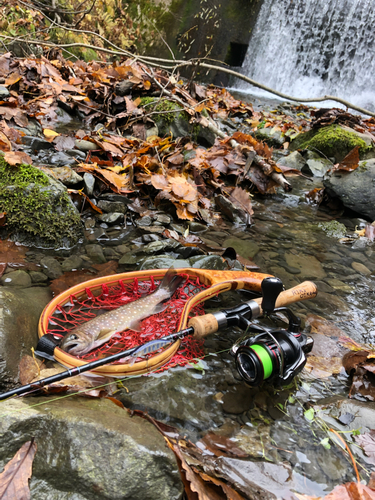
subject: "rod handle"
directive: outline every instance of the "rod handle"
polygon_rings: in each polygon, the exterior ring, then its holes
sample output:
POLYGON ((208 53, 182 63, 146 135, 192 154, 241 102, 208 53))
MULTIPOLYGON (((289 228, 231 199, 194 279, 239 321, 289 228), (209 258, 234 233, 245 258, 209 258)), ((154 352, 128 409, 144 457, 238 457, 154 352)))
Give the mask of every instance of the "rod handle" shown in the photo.
MULTIPOLYGON (((316 284, 310 281, 306 281, 290 289, 284 291, 280 293, 276 300, 275 308, 284 307, 295 302, 312 299, 317 296, 317 289, 316 284)), ((258 304, 260 308, 260 315, 264 314, 261 306, 263 298, 258 298, 254 299, 258 304)))
MULTIPOLYGON (((306 281, 292 288, 280 293, 276 299, 275 308, 283 307, 292 303, 313 298, 317 295, 317 286, 312 282, 306 281)), ((216 314, 207 314, 202 316, 192 317, 187 325, 194 328, 194 338, 201 339, 209 335, 218 331, 219 325, 216 314)), ((259 310, 259 314, 253 315, 251 319, 255 319, 255 317, 261 316, 263 313, 261 306, 263 298, 261 297, 249 302, 257 303, 259 310)))

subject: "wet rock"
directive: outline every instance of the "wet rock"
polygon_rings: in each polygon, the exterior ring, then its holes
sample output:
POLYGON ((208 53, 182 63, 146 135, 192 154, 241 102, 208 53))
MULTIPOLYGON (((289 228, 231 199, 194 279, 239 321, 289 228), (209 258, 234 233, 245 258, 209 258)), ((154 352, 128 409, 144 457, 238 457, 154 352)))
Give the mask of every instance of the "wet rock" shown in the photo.
POLYGON ((296 255, 292 253, 287 252, 284 257, 288 266, 299 269, 300 271, 299 277, 302 279, 323 279, 326 275, 325 271, 319 261, 314 256, 310 255, 296 255))
POLYGON ((252 401, 254 393, 254 389, 249 387, 245 384, 239 384, 241 385, 236 385, 226 392, 223 397, 223 409, 226 413, 233 414, 240 414, 244 412, 249 410, 253 405, 252 401))
POLYGON ((52 298, 51 292, 46 288, 33 287, 22 290, 16 288, 0 287, 0 384, 1 390, 7 390, 11 385, 19 383, 19 362, 22 356, 30 353, 31 347, 35 347, 37 340, 37 328, 40 315, 45 306, 52 298))
POLYGON ((153 221, 153 219, 149 216, 148 215, 142 217, 136 221, 136 225, 140 227, 147 227, 152 225, 153 221))
POLYGON ((114 212, 112 213, 106 213, 102 214, 97 217, 100 221, 104 222, 110 225, 121 223, 124 221, 124 213, 118 212, 114 212))
POLYGON ((318 223, 318 227, 322 229, 328 236, 339 239, 345 236, 347 232, 346 227, 345 225, 335 220, 331 220, 333 221, 318 223))
POLYGON ((236 207, 230 200, 223 196, 221 195, 215 197, 215 203, 220 211, 227 219, 235 224, 241 225, 250 224, 250 217, 248 213, 240 208, 236 207))
POLYGON ((4 99, 10 96, 10 93, 8 89, 2 85, 0 85, 0 99, 4 99))
POLYGON ((96 229, 91 229, 84 232, 85 237, 89 242, 93 242, 98 240, 107 234, 103 228, 94 228, 96 229))
POLYGON ((180 247, 181 245, 180 243, 175 240, 169 239, 165 240, 162 240, 154 241, 146 245, 141 248, 142 252, 146 253, 147 254, 151 254, 162 251, 169 250, 173 250, 180 247))
POLYGON ((277 148, 281 148, 284 142, 285 142, 285 138, 283 134, 279 128, 275 127, 268 127, 266 128, 257 129, 254 135, 258 141, 262 141, 266 142, 269 146, 277 148))
POLYGON ((103 212, 108 213, 112 213, 112 212, 124 214, 127 208, 127 205, 122 202, 118 201, 99 200, 98 205, 98 206, 103 212))
POLYGON ((205 269, 224 270, 228 269, 227 263, 218 255, 206 255, 202 256, 200 255, 189 258, 189 262, 193 268, 205 269))
POLYGON ((358 262, 352 262, 351 267, 356 271, 363 275, 369 276, 370 274, 371 276, 371 271, 364 265, 358 262))
POLYGON ((157 126, 156 125, 152 127, 146 129, 146 140, 147 140, 151 137, 155 137, 153 136, 159 137, 159 130, 157 126))
POLYGON ((96 150, 100 149, 96 144, 90 141, 80 139, 76 139, 75 141, 75 145, 78 150, 85 152, 96 150))
POLYGON ((91 244, 93 245, 86 245, 85 248, 86 251, 88 256, 92 262, 97 263, 106 263, 107 261, 103 253, 103 250, 101 246, 96 244, 91 244))
POLYGON ((244 240, 237 238, 227 238, 223 243, 223 247, 233 247, 239 255, 245 258, 250 259, 256 256, 260 249, 258 245, 254 241, 250 240, 244 240))
POLYGON ((111 248, 104 248, 103 251, 103 253, 107 259, 112 260, 118 260, 120 257, 120 255, 115 249, 111 248))
POLYGON ((159 256, 155 256, 145 259, 140 268, 140 270, 147 269, 168 269, 173 266, 176 268, 186 268, 190 267, 189 261, 181 259, 174 259, 166 255, 161 255, 159 256))
POLYGON ((115 247, 115 250, 121 254, 125 254, 129 252, 130 251, 130 247, 131 246, 123 244, 125 245, 119 245, 115 247))
POLYGON ((83 178, 72 169, 68 166, 60 166, 62 167, 48 168, 49 172, 59 181, 63 183, 64 185, 69 186, 75 185, 82 182, 83 178))
POLYGON ((30 271, 29 273, 32 283, 36 284, 40 283, 39 284, 45 283, 47 280, 48 282, 48 277, 43 272, 35 271, 30 271))
POLYGON ((371 159, 366 161, 361 161, 358 168, 354 171, 350 173, 346 173, 338 171, 334 173, 324 181, 324 185, 327 189, 329 194, 339 198, 345 206, 364 216, 368 217, 373 221, 375 218, 375 197, 374 193, 375 179, 375 159, 371 159))
POLYGON ((301 170, 304 166, 306 163, 306 161, 302 155, 297 151, 294 152, 286 156, 281 157, 278 161, 277 163, 283 166, 285 166, 289 168, 301 170))
POLYGON ((323 178, 326 174, 333 166, 332 162, 330 160, 323 158, 317 159, 311 159, 307 160, 306 165, 302 169, 302 173, 309 175, 313 175, 314 177, 323 178))
POLYGON ((38 136, 43 134, 43 129, 41 125, 37 120, 33 119, 29 119, 27 127, 14 127, 22 131, 25 135, 30 136, 38 136))
POLYGON ((129 80, 122 80, 121 82, 116 85, 115 89, 116 95, 120 96, 124 96, 129 94, 134 85, 134 83, 129 80))
MULTIPOLYGON (((353 289, 354 288, 350 286, 341 281, 341 280, 333 278, 326 278, 325 282, 326 281, 331 289, 331 291, 336 290, 338 290, 346 293, 350 293, 353 289)), ((320 290, 323 291, 330 291, 328 290, 320 290)))
POLYGON ((190 232, 195 233, 206 231, 207 231, 207 226, 203 224, 195 222, 190 222, 189 227, 190 232))
POLYGON ((79 160, 85 160, 87 155, 83 152, 76 149, 66 149, 68 150, 64 150, 65 155, 75 158, 79 160))
POLYGON ((40 264, 43 269, 44 274, 45 274, 51 279, 55 279, 59 277, 63 274, 62 268, 60 264, 56 259, 51 256, 47 256, 42 259, 41 258, 40 264))
POLYGON ((94 187, 95 183, 95 177, 91 174, 87 172, 83 174, 83 179, 85 186, 86 192, 88 196, 92 196, 93 194, 94 187))
POLYGON ((81 257, 77 255, 73 255, 63 260, 61 267, 61 268, 63 272, 68 272, 76 270, 78 270, 82 267, 83 261, 81 257))
POLYGON ((334 396, 331 400, 319 402, 314 408, 318 413, 319 418, 320 417, 331 426, 332 424, 335 429, 346 431, 360 429, 361 434, 368 433, 374 427, 375 411, 375 403, 371 402, 362 402, 351 399, 343 399, 338 396, 334 396))
POLYGON ((68 491, 71 498, 98 500, 106 498, 113 500, 128 498, 148 500, 180 500, 183 490, 182 484, 173 452, 168 449, 162 436, 153 425, 138 417, 130 417, 127 412, 108 401, 103 400, 73 399, 65 400, 61 403, 48 404, 47 398, 37 398, 33 403, 46 403, 32 409, 28 400, 20 399, 4 402, 3 407, 6 417, 2 419, 0 425, 2 438, 0 449, 1 466, 9 461, 24 442, 34 438, 39 447, 33 463, 33 480, 31 484, 31 497, 43 500, 55 498, 65 498, 68 491), (38 483, 41 479, 44 484, 43 497, 38 490, 38 483))
POLYGON ((143 261, 145 256, 141 253, 135 254, 131 252, 127 252, 120 258, 119 263, 121 265, 128 265, 139 264, 143 261))
POLYGON ((264 458, 272 462, 279 462, 281 461, 276 449, 271 447, 270 426, 262 424, 255 426, 243 426, 241 430, 232 437, 238 447, 251 457, 259 459, 260 458, 264 458))
POLYGON ((27 272, 22 270, 17 270, 8 273, 2 276, 0 280, 1 285, 11 287, 15 287, 26 288, 30 287, 32 282, 31 278, 27 272))
POLYGON ((33 151, 38 151, 52 149, 54 148, 54 145, 44 139, 36 137, 30 136, 23 136, 21 140, 22 140, 22 144, 29 146, 33 151))

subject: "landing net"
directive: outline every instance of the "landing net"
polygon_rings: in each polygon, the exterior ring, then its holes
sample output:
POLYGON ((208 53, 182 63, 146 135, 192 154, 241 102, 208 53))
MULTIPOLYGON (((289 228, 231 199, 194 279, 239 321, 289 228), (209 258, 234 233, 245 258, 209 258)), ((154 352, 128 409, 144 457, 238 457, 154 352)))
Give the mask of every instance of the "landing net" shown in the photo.
MULTIPOLYGON (((121 279, 110 285, 102 284, 100 290, 96 288, 95 293, 89 288, 84 288, 79 297, 71 294, 69 301, 56 306, 53 314, 49 316, 47 332, 62 337, 78 326, 105 312, 115 309, 149 294, 156 290, 160 282, 151 276, 144 280, 133 279, 135 281, 124 283, 121 279)), ((185 281, 166 304, 166 310, 142 320, 140 332, 128 329, 113 336, 110 341, 84 355, 76 358, 86 361, 93 361, 143 344, 178 331, 179 323, 184 306, 188 299, 205 289, 210 287, 200 283, 199 278, 183 274, 185 281)), ((162 366, 158 371, 162 371, 177 365, 183 366, 204 356, 203 340, 196 340, 192 336, 188 336, 182 340, 179 349, 169 362, 162 366)), ((188 317, 191 317, 204 314, 204 307, 202 303, 193 307, 188 317)), ((122 364, 120 361, 112 364, 122 364)))

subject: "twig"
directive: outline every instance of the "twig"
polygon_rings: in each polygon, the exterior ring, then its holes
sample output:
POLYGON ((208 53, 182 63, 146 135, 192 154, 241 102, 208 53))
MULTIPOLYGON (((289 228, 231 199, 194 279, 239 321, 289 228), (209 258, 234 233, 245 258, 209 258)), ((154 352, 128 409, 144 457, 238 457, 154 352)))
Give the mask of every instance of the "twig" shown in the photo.
POLYGON ((360 478, 356 464, 353 456, 350 449, 345 441, 336 431, 331 428, 329 430, 335 434, 340 440, 344 445, 348 452, 352 461, 353 467, 355 471, 357 479, 357 482, 360 483, 360 478))

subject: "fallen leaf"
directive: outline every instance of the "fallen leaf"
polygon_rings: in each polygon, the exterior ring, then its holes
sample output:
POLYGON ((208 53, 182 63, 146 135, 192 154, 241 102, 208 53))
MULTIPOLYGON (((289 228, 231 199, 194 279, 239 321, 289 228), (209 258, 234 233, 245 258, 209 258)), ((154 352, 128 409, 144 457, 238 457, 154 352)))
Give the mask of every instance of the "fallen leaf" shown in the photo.
POLYGON ((354 436, 355 440, 357 443, 363 450, 366 456, 370 458, 369 462, 374 465, 375 465, 375 430, 370 430, 370 432, 369 433, 361 434, 357 436, 354 436))
POLYGON ((50 141, 51 143, 57 136, 61 135, 60 134, 50 129, 43 129, 43 133, 46 139, 50 141))
POLYGON ((349 172, 353 171, 358 168, 359 164, 359 152, 360 146, 356 146, 355 148, 351 150, 345 158, 341 162, 337 164, 333 167, 332 171, 341 170, 349 172))
POLYGON ((27 153, 19 151, 13 152, 15 151, 8 151, 10 152, 5 152, 4 156, 4 160, 8 163, 13 166, 20 164, 32 164, 32 159, 27 153))
POLYGON ((28 355, 26 355, 21 358, 19 365, 19 376, 21 384, 24 385, 28 384, 38 376, 43 365, 43 361, 28 355))
POLYGON ((235 442, 229 438, 225 436, 220 435, 213 432, 208 432, 200 441, 206 448, 217 456, 229 456, 233 457, 244 458, 248 456, 242 449, 237 446, 235 442))
POLYGON ((295 493, 295 494, 299 500, 375 500, 375 490, 372 489, 360 483, 351 482, 336 486, 329 494, 323 497, 319 497, 295 493))
POLYGON ((29 479, 31 478, 32 470, 32 465, 37 448, 37 444, 32 440, 25 443, 19 450, 11 461, 4 467, 4 471, 0 475, 0 496, 1 500, 30 500, 31 498, 29 486, 29 479))

